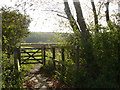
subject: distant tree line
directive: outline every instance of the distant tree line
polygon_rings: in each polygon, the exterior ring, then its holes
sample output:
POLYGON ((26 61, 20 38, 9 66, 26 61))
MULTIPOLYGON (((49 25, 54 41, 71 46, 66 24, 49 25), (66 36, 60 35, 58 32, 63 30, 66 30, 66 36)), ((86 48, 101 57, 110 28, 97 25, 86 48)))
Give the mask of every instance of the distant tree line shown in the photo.
POLYGON ((56 39, 58 38, 57 37, 58 35, 61 36, 61 39, 63 34, 51 32, 31 32, 28 37, 27 37, 25 41, 27 42, 25 43, 56 43, 61 41, 56 39))

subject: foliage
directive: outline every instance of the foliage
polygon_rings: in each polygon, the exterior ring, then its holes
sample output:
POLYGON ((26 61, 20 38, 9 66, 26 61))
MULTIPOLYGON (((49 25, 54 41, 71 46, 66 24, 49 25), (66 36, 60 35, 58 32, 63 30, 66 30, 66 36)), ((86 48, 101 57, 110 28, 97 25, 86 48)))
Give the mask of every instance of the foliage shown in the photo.
MULTIPOLYGON (((120 78, 119 71, 120 70, 116 70, 119 68, 119 51, 120 49, 118 45, 120 44, 119 38, 118 38, 120 35, 119 31, 120 27, 115 23, 112 23, 112 22, 109 16, 109 0, 107 1, 106 6, 106 12, 105 10, 106 16, 106 22, 108 25, 108 27, 100 25, 98 25, 99 20, 98 19, 99 14, 97 14, 95 5, 94 4, 94 0, 91 0, 92 5, 93 9, 95 24, 92 28, 90 25, 89 29, 86 25, 86 21, 85 23, 82 10, 80 3, 80 1, 76 2, 73 2, 76 14, 77 20, 73 18, 70 7, 68 3, 68 0, 64 0, 64 3, 65 9, 64 9, 70 24, 74 33, 74 35, 72 35, 68 36, 67 41, 66 39, 68 45, 75 45, 79 46, 80 49, 79 50, 80 54, 78 60, 79 58, 79 63, 80 65, 78 73, 77 73, 79 77, 75 76, 77 75, 72 74, 74 78, 78 78, 74 81, 76 82, 75 87, 88 87, 95 88, 99 87, 110 88, 118 88, 120 83, 118 79, 117 81, 117 78, 120 78)), ((71 54, 72 51, 68 53, 70 53, 72 61, 75 62, 74 53, 71 54)), ((70 75, 66 77, 71 77, 70 75)))
POLYGON ((119 84, 116 78, 120 75, 118 73, 119 69, 118 71, 119 65, 119 57, 118 59, 119 55, 118 52, 119 48, 118 43, 119 45, 119 40, 118 38, 120 34, 119 32, 118 34, 118 29, 119 31, 120 27, 114 24, 111 24, 111 25, 113 29, 111 29, 108 27, 105 28, 102 34, 102 32, 101 32, 94 35, 92 36, 94 37, 93 40, 93 46, 95 61, 95 63, 93 63, 95 67, 93 67, 97 70, 94 70, 96 74, 96 78, 95 82, 98 82, 95 84, 99 84, 97 85, 92 86, 94 87, 109 87, 114 88, 119 86, 119 84), (103 81, 104 79, 104 83, 103 81))
MULTIPOLYGON (((88 39, 89 45, 90 43, 92 47, 91 51, 93 52, 93 58, 89 58, 89 55, 85 53, 87 52, 88 54, 90 51, 89 47, 86 48, 88 48, 87 50, 89 51, 85 51, 84 47, 84 43, 83 43, 81 38, 77 37, 75 34, 65 35, 67 34, 62 35, 64 36, 63 40, 66 40, 65 44, 66 46, 71 45, 76 46, 74 45, 78 45, 79 47, 79 69, 80 70, 76 71, 75 59, 76 61, 74 49, 70 48, 65 48, 65 61, 58 64, 56 70, 52 70, 56 73, 54 73, 54 77, 57 78, 65 83, 71 87, 88 88, 119 88, 120 86, 119 78, 120 76, 119 71, 120 66, 119 61, 120 54, 119 53, 120 48, 119 47, 120 42, 119 38, 120 34, 119 31, 120 27, 114 23, 109 23, 111 24, 110 27, 99 25, 98 24, 99 32, 97 33, 95 33, 95 27, 91 27, 87 29, 91 32, 93 33, 90 33, 92 38, 88 39), (64 75, 61 65, 62 63, 65 67, 64 70, 64 75)), ((48 71, 50 70, 51 72, 50 66, 53 64, 48 64, 50 65, 46 66, 48 71)), ((57 60, 61 59, 62 58, 58 57, 57 60)))
POLYGON ((11 7, 2 7, 0 10, 2 14, 2 37, 3 51, 7 53, 8 53, 8 58, 13 52, 15 46, 16 48, 16 45, 22 41, 27 35, 29 32, 28 33, 28 28, 30 21, 30 20, 29 16, 21 14, 18 10, 15 10, 11 7))
POLYGON ((6 55, 7 54, 3 54, 3 56, 2 61, 3 59, 2 64, 2 88, 21 88, 22 84, 21 86, 22 83, 20 82, 22 82, 19 76, 20 75, 19 72, 16 72, 15 69, 13 62, 13 57, 11 56, 12 57, 8 59, 6 55))
POLYGON ((20 77, 20 73, 17 71, 16 70, 14 64, 14 59, 13 52, 15 47, 17 47, 17 46, 28 34, 29 33, 27 28, 28 28, 30 21, 30 20, 29 16, 21 14, 18 10, 16 10, 11 7, 2 7, 0 10, 0 11, 2 14, 2 46, 3 44, 2 51, 3 51, 2 56, 2 88, 21 88, 22 86, 22 79, 20 77))
MULTIPOLYGON (((71 63, 70 65, 67 61, 66 68, 67 68, 65 72, 66 72, 65 76, 67 80, 64 79, 65 82, 70 84, 73 85, 75 86, 73 87, 90 88, 118 88, 120 87, 119 85, 120 83, 117 77, 120 77, 119 72, 120 65, 119 64, 119 47, 120 41, 119 39, 120 33, 118 33, 118 32, 120 28, 119 26, 113 23, 111 23, 110 28, 108 27, 104 27, 100 25, 99 28, 100 32, 98 33, 91 34, 91 38, 89 41, 91 44, 94 57, 95 58, 90 59, 88 59, 92 61, 88 62, 87 54, 85 54, 84 47, 83 47, 84 45, 81 40, 82 39, 78 38, 79 39, 79 43, 78 40, 76 42, 76 38, 75 34, 73 37, 72 35, 67 38, 67 44, 78 45, 80 49, 80 55, 79 62, 80 65, 78 73, 77 73, 79 77, 76 79, 75 71, 74 70, 76 69, 72 69, 75 67, 69 66, 71 67, 67 66, 67 64, 71 66, 73 62, 74 64, 75 57, 74 59, 74 55, 70 54, 71 57, 70 58, 72 59, 71 63), (70 80, 72 81, 69 81, 70 80)), ((90 31, 94 31, 94 28, 92 28, 88 30, 90 31)), ((70 53, 70 51, 66 52, 69 53, 70 53)), ((86 52, 89 52, 89 48, 88 51, 86 52)))

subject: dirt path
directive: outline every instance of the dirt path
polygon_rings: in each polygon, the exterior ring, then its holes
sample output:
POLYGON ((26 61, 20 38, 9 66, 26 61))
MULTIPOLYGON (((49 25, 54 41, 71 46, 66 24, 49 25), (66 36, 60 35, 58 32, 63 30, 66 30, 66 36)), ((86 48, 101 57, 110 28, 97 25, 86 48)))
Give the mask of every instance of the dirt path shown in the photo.
POLYGON ((24 77, 26 78, 30 78, 29 81, 25 82, 24 85, 25 88, 30 88, 28 89, 34 90, 36 88, 40 90, 42 89, 46 90, 50 87, 52 87, 53 83, 53 81, 49 78, 51 77, 47 77, 41 73, 40 72, 40 66, 41 65, 37 64, 33 67, 35 68, 32 68, 30 74, 31 74, 30 77, 26 76, 28 77, 24 77))
POLYGON ((28 88, 28 90, 36 90, 37 87, 37 90, 53 90, 62 89, 60 90, 65 89, 71 88, 67 85, 66 85, 59 80, 52 77, 49 73, 51 71, 45 71, 41 66, 40 68, 40 64, 36 64, 31 70, 32 71, 28 74, 29 76, 24 77, 29 80, 28 81, 24 83, 23 84, 23 88, 28 88))

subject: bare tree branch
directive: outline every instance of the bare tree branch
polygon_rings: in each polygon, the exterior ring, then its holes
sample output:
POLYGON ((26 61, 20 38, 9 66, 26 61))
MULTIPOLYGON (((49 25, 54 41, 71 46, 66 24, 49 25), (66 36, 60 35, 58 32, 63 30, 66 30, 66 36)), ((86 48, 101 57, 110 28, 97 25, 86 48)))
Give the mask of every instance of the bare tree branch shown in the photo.
POLYGON ((56 12, 61 14, 65 14, 64 13, 59 11, 53 10, 40 10, 43 11, 47 11, 56 12))
POLYGON ((98 16, 99 16, 101 12, 100 12, 102 7, 104 4, 104 3, 103 1, 100 5, 99 9, 98 10, 98 16))
POLYGON ((57 14, 57 15, 66 19, 68 19, 68 18, 59 14, 57 14))

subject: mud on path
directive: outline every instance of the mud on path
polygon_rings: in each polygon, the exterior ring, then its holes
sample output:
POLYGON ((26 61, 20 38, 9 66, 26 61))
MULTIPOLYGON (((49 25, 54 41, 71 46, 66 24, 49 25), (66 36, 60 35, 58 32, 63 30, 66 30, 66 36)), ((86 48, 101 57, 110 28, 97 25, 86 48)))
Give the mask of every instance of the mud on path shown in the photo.
POLYGON ((35 65, 31 70, 30 75, 25 77, 26 79, 30 78, 29 79, 28 81, 23 83, 23 88, 27 88, 31 90, 36 90, 37 87, 37 90, 41 90, 42 89, 47 90, 51 89, 49 90, 56 90, 58 88, 65 88, 67 87, 58 80, 52 77, 48 74, 46 74, 48 73, 44 71, 43 68, 40 67, 40 64, 35 64, 35 65))

